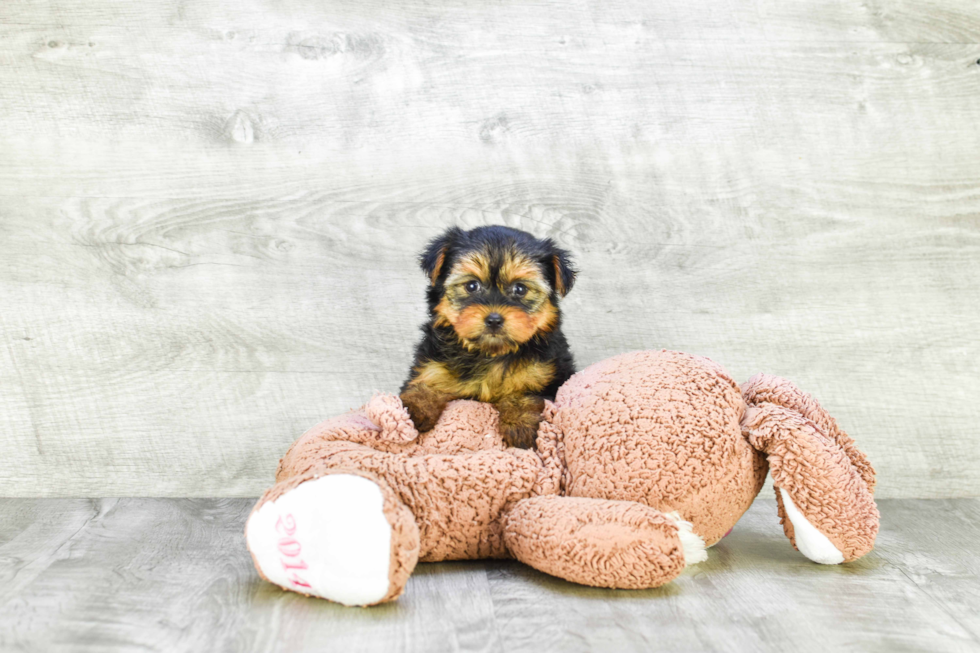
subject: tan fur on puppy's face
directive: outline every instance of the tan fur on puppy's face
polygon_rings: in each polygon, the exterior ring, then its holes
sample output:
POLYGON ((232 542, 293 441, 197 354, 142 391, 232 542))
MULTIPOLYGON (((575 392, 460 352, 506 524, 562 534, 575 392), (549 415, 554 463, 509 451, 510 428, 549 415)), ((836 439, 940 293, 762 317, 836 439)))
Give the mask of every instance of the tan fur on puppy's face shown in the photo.
POLYGON ((515 351, 537 333, 552 330, 556 321, 558 311, 550 299, 552 290, 538 264, 518 251, 508 249, 501 252, 476 251, 465 254, 454 264, 447 277, 442 298, 435 308, 437 325, 452 327, 466 348, 493 356, 515 351), (495 333, 487 329, 484 319, 492 313, 499 313, 504 319, 502 328, 495 333), (466 287, 473 282, 480 284, 474 292, 466 287), (523 295, 515 291, 519 283, 526 289, 523 295))

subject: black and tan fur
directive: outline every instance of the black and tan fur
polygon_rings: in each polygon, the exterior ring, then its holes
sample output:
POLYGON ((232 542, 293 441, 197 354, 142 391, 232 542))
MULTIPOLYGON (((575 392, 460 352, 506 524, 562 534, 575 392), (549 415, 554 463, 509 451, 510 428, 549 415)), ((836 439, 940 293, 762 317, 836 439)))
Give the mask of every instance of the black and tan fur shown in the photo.
POLYGON ((412 370, 402 389, 401 398, 419 431, 431 429, 450 399, 466 398, 493 403, 499 411, 502 436, 509 445, 524 448, 533 446, 545 399, 554 399, 557 388, 575 372, 573 359, 561 329, 561 315, 557 301, 571 290, 575 277, 568 253, 548 239, 538 239, 525 232, 501 226, 489 226, 466 231, 454 227, 430 243, 419 259, 429 279, 428 299, 429 319, 422 327, 423 337, 417 348, 412 370))

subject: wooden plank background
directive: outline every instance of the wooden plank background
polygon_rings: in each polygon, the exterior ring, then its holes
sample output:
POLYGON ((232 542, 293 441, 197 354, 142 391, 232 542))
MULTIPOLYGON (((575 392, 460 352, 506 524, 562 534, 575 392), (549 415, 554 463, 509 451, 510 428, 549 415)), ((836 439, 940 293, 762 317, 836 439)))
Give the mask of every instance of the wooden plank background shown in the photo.
POLYGON ((882 497, 955 497, 980 495, 980 7, 970 0, 664 0, 600 0, 478 3, 287 0, 49 0, 0 2, 0 423, 0 496, 253 496, 270 483, 278 457, 299 433, 320 419, 361 404, 375 390, 396 390, 407 370, 423 310, 424 277, 414 266, 419 247, 446 226, 502 223, 554 237, 576 254, 582 277, 565 304, 568 337, 582 366, 630 349, 667 347, 711 356, 741 380, 760 370, 787 376, 820 398, 877 464, 882 497))

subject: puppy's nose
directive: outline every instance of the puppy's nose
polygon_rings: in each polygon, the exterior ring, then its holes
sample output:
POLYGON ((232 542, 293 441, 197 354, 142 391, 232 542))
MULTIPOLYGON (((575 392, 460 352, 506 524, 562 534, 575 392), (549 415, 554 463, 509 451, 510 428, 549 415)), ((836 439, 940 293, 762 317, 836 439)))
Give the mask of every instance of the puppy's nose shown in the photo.
POLYGON ((486 326, 492 329, 498 329, 504 324, 504 319, 502 315, 496 312, 488 314, 485 318, 485 322, 486 326))

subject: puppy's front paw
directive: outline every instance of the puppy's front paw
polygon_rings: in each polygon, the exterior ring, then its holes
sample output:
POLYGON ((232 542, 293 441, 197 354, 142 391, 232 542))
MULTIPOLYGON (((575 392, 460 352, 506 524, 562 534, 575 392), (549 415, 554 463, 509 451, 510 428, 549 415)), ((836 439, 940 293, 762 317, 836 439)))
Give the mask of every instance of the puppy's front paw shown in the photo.
POLYGON ((500 417, 499 430, 507 446, 525 449, 534 447, 544 405, 544 400, 539 397, 528 395, 526 396, 511 396, 503 399, 496 404, 500 417))
POLYGON ((445 406, 445 402, 437 402, 430 400, 416 392, 408 391, 400 395, 403 404, 408 411, 410 417, 418 432, 421 433, 431 430, 435 425, 439 418, 445 406))
POLYGON ((527 420, 517 423, 501 423, 500 428, 501 434, 506 444, 511 447, 526 449, 533 448, 535 444, 539 420, 535 420, 532 424, 527 420))

